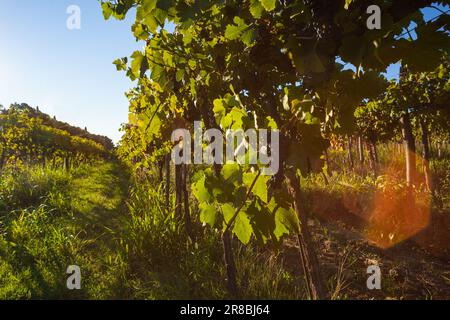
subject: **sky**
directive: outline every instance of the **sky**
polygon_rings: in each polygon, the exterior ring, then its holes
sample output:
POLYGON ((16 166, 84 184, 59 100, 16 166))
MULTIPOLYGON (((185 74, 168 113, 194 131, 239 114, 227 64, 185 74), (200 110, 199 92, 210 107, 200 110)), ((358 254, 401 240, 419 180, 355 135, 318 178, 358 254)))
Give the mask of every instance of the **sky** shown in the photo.
MULTIPOLYGON (((141 49, 144 44, 136 42, 130 30, 133 20, 133 14, 128 14, 126 21, 104 20, 99 2, 95 0, 0 0, 0 104, 6 107, 13 103, 26 103, 33 107, 39 106, 40 110, 58 119, 83 128, 87 127, 90 132, 108 136, 115 142, 119 142, 121 134, 119 130, 121 124, 127 122, 128 102, 124 93, 134 85, 122 72, 118 72, 112 62, 118 58, 131 55, 133 51, 141 49), (66 11, 70 5, 77 5, 81 11, 81 30, 71 30, 67 29, 67 21, 70 16, 66 11)), ((393 65, 388 69, 387 78, 394 78, 398 77, 399 65, 393 65)), ((433 9, 426 9, 425 15, 428 19, 440 13, 433 9)))
POLYGON ((104 20, 99 2, 91 0, 0 0, 0 104, 6 107, 15 102, 28 104, 33 107, 39 106, 40 110, 58 119, 83 128, 87 127, 90 132, 105 135, 117 142, 122 134, 118 130, 127 119, 128 102, 124 93, 134 85, 122 72, 118 72, 112 62, 118 58, 131 55, 132 51, 142 49, 142 44, 136 42, 130 30, 134 15, 129 15, 126 21, 104 20), (78 5, 81 11, 81 30, 68 30, 66 22, 70 16, 66 9, 71 5, 78 5))

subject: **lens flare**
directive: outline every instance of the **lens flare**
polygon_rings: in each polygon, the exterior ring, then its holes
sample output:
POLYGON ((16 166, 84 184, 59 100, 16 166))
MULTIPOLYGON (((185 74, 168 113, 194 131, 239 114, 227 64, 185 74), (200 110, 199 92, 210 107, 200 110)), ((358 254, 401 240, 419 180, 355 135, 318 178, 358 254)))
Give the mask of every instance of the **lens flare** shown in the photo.
MULTIPOLYGON (((365 231, 366 238, 381 248, 388 248, 412 237, 428 226, 430 219, 430 212, 431 196, 427 189, 424 175, 417 174, 415 178, 415 182, 413 186, 409 186, 404 182, 404 178, 398 176, 403 174, 405 170, 392 162, 383 169, 382 173, 377 180, 377 189, 373 197, 372 204, 370 208, 365 231)), ((421 159, 417 157, 420 163, 421 159)))

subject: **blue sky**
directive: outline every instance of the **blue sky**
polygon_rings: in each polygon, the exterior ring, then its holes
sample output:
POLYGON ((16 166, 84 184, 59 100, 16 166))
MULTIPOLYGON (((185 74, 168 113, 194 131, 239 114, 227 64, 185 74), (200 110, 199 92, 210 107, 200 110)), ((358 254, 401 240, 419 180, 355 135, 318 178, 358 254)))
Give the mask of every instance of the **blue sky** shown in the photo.
MULTIPOLYGON (((108 20, 104 21, 98 0, 0 0, 0 104, 7 106, 15 102, 26 103, 62 120, 81 127, 87 127, 90 132, 110 136, 116 143, 122 134, 118 130, 121 124, 127 121, 128 103, 124 93, 134 85, 123 73, 117 72, 112 62, 117 58, 131 55, 133 51, 142 48, 142 44, 136 42, 130 30, 134 17, 130 13, 125 21, 108 20), (81 10, 81 30, 68 30, 65 23, 70 15, 65 12, 70 5, 78 5, 81 10)), ((398 76, 398 66, 390 66, 387 77, 391 78, 398 76)), ((440 12, 428 8, 425 12, 427 18, 433 17, 440 12)))
POLYGON ((3 0, 0 3, 0 104, 7 106, 14 102, 27 103, 33 107, 39 106, 41 110, 62 120, 81 127, 87 127, 91 132, 108 136, 117 142, 120 138, 120 124, 127 121, 128 102, 124 94, 134 84, 122 73, 117 71, 112 61, 119 57, 128 56, 134 51, 141 48, 142 44, 136 42, 130 30, 133 18, 131 14, 125 22, 113 20, 104 21, 99 2, 94 0, 3 0), (69 16, 66 12, 69 5, 78 5, 81 10, 81 30, 70 30, 65 26, 69 16))

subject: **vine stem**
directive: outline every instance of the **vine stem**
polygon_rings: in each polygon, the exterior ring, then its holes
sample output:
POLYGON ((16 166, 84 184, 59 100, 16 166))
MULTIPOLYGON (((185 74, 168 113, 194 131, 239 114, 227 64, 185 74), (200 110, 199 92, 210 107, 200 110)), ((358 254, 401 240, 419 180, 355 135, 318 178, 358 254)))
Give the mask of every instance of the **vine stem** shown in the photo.
POLYGON ((256 176, 247 192, 245 199, 241 205, 235 212, 233 216, 230 220, 224 232, 224 233, 228 232, 237 217, 237 216, 244 206, 246 202, 247 198, 248 199, 253 188, 256 183, 257 180, 261 174, 261 170, 258 170, 257 176, 256 176))

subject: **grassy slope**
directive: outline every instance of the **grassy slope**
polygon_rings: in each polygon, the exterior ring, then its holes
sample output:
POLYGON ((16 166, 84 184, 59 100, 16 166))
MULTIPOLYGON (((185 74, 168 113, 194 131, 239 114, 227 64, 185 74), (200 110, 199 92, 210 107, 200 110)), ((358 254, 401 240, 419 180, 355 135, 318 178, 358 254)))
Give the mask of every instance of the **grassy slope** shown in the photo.
POLYGON ((79 298, 93 296, 104 290, 98 286, 96 279, 103 283, 108 283, 107 262, 111 241, 105 241, 109 234, 108 228, 114 227, 119 215, 124 212, 124 203, 126 199, 128 182, 120 166, 115 163, 99 163, 98 165, 79 168, 70 174, 63 171, 36 168, 28 169, 23 172, 3 176, 0 201, 3 205, 3 214, 0 210, 2 236, 0 238, 0 298, 79 298), (80 265, 84 288, 80 291, 70 291, 66 289, 66 267, 71 264, 80 265))

